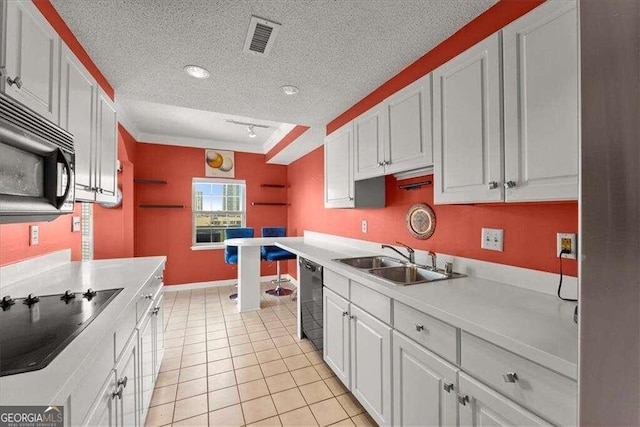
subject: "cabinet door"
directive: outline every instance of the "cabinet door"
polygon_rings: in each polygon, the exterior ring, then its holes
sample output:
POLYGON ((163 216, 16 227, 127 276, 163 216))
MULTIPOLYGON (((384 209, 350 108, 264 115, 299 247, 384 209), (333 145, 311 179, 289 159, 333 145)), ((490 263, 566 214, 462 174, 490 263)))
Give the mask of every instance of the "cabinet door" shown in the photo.
POLYGON ((323 357, 325 361, 332 369, 340 380, 349 388, 350 382, 349 335, 350 337, 349 320, 349 303, 344 299, 325 287, 323 289, 323 327, 324 331, 323 348, 323 357))
POLYGON ((120 356, 115 368, 117 380, 116 379, 117 390, 122 392, 117 398, 117 425, 126 427, 139 425, 139 415, 140 389, 139 387, 140 377, 138 334, 135 330, 133 335, 125 349, 120 356))
POLYGON ((354 207, 354 202, 353 157, 353 123, 349 123, 326 137, 324 147, 325 173, 325 208, 337 208, 354 207))
POLYGON ((92 188, 96 186, 95 179, 95 140, 96 100, 98 88, 96 81, 75 56, 63 42, 61 49, 60 62, 60 126, 74 135, 75 162, 76 199, 81 200, 94 201, 95 194, 92 188))
POLYGON ((391 343, 392 329, 382 322, 352 304, 350 308, 351 316, 351 389, 352 393, 360 402, 379 425, 390 425, 392 400, 391 387, 391 343))
POLYGON ((383 123, 383 110, 380 105, 369 110, 354 120, 353 128, 354 130, 354 179, 356 180, 385 175, 384 159, 386 141, 384 137, 385 131, 383 123))
POLYGON ((459 405, 461 426, 467 426, 549 426, 552 425, 528 411, 509 399, 501 395, 465 374, 461 372, 459 376, 460 398, 461 404, 459 405))
POLYGON ((502 183, 503 164, 502 153, 500 66, 500 33, 495 33, 443 65, 433 72, 434 102, 434 200, 436 204, 451 203, 502 202, 504 189, 502 183))
POLYGON ((139 331, 139 344, 140 366, 139 372, 141 397, 139 403, 141 424, 143 424, 146 417, 147 410, 150 404, 154 386, 154 352, 155 348, 154 343, 154 324, 155 318, 153 308, 145 316, 139 331))
POLYGON ((98 396, 98 398, 93 408, 90 412, 87 419, 83 425, 89 426, 112 427, 116 427, 117 423, 116 424, 117 412, 116 414, 118 397, 113 393, 117 390, 116 381, 116 376, 115 371, 111 370, 107 379, 98 396))
POLYGON ((387 174, 402 172, 427 167, 433 165, 433 146, 432 117, 431 74, 429 74, 388 98, 384 104, 387 134, 385 136, 388 141, 385 147, 386 151, 384 157, 386 161, 385 172, 387 174))
POLYGON ((404 336, 394 331, 393 336, 393 370, 394 374, 393 397, 393 424, 397 426, 458 426, 457 391, 457 377, 458 369, 404 336))
POLYGON ((163 294, 160 293, 154 304, 154 315, 153 319, 154 335, 154 368, 153 370, 154 384, 159 372, 164 353, 164 321, 163 294))
POLYGON ((505 160, 505 182, 513 181, 514 186, 506 191, 506 202, 578 199, 578 135, 579 131, 578 32, 578 19, 575 1, 548 1, 509 25, 503 29, 505 160))
POLYGON ((98 93, 97 114, 97 160, 98 164, 97 175, 98 190, 96 194, 96 201, 101 202, 116 202, 117 180, 117 121, 115 108, 112 102, 100 89, 98 93))
POLYGON ((5 58, 6 75, 3 79, 5 93, 29 107, 50 121, 57 124, 59 120, 59 56, 60 40, 59 36, 34 5, 32 1, 6 1, 6 9, 5 58), (19 82, 11 83, 19 77, 19 82))

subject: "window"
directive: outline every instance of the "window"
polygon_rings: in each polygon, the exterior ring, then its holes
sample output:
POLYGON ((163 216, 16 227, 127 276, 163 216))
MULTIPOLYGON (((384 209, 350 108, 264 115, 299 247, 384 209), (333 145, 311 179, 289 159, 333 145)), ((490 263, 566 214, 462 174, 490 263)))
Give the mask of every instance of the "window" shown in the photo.
POLYGON ((222 246, 222 242, 226 239, 226 228, 244 227, 246 222, 245 195, 245 182, 240 180, 194 178, 192 184, 193 229, 192 246, 222 246))

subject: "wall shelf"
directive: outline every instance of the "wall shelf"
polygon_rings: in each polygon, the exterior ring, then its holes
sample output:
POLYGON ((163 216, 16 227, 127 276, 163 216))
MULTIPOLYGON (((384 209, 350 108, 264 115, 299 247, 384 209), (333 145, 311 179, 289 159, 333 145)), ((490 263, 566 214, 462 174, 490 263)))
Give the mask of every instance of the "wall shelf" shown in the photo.
POLYGON ((278 184, 261 184, 261 187, 266 188, 286 188, 286 185, 278 184))
POLYGON ((287 204, 288 203, 278 202, 251 202, 252 206, 286 206, 287 204))
POLYGON ((181 209, 185 207, 184 205, 178 205, 158 204, 143 204, 138 206, 140 207, 138 208, 143 208, 148 209, 146 208, 157 209, 181 209))
POLYGON ((155 179, 139 178, 135 178, 133 183, 144 184, 154 184, 158 185, 167 184, 167 181, 163 180, 155 179))

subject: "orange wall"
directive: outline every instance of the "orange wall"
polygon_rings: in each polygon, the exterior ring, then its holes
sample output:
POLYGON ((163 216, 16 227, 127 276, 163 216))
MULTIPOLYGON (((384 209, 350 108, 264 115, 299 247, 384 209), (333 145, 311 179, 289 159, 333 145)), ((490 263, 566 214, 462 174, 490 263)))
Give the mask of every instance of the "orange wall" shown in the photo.
POLYGON ((81 232, 71 232, 72 222, 72 216, 81 216, 80 205, 76 203, 73 215, 64 215, 51 222, 40 222, 17 224, 6 224, 0 225, 0 266, 11 264, 27 259, 66 249, 72 249, 72 260, 79 260, 81 256, 81 232), (35 246, 29 246, 29 229, 30 225, 39 225, 39 244, 35 246))
MULTIPOLYGON (((289 185, 288 198, 290 205, 288 216, 288 227, 290 235, 302 235, 303 230, 309 230, 382 243, 391 244, 400 241, 414 248, 509 265, 557 273, 559 265, 556 250, 556 232, 578 232, 578 202, 523 204, 433 205, 433 187, 429 185, 418 190, 399 190, 394 176, 386 176, 386 207, 382 209, 325 209, 323 199, 324 171, 323 146, 319 148, 290 165, 287 172, 289 185), (436 216, 436 229, 432 237, 426 240, 413 238, 406 229, 405 220, 406 210, 415 203, 425 203, 432 207, 436 216), (480 248, 481 227, 504 229, 504 252, 489 251, 480 248), (361 220, 368 220, 368 234, 361 233, 361 220)), ((566 259, 563 263, 564 273, 577 276, 577 261, 566 259)), ((404 182, 420 181, 424 178, 404 182)))
MULTIPOLYGON (((164 277, 166 284, 178 284, 229 279, 237 278, 237 267, 224 262, 223 250, 192 251, 192 212, 191 189, 192 178, 205 176, 204 149, 147 144, 138 144, 136 151, 135 177, 167 180, 167 185, 135 184, 135 256, 167 255, 168 259, 164 277), (183 204, 185 209, 140 209, 139 204, 183 204)), ((247 226, 255 228, 258 237, 262 226, 287 225, 287 206, 251 206, 251 202, 285 202, 287 197, 286 189, 270 188, 261 188, 260 184, 286 184, 287 168, 283 166, 265 164, 265 155, 235 152, 236 178, 247 180, 247 226)), ((275 263, 262 262, 262 275, 275 274, 275 263)))
POLYGON ((104 208, 95 203, 94 207, 94 259, 101 259, 134 257, 134 185, 133 181, 134 173, 134 165, 131 153, 135 153, 136 143, 133 137, 120 125, 118 131, 118 157, 122 166, 122 172, 118 174, 118 185, 124 195, 122 205, 116 208, 104 208))

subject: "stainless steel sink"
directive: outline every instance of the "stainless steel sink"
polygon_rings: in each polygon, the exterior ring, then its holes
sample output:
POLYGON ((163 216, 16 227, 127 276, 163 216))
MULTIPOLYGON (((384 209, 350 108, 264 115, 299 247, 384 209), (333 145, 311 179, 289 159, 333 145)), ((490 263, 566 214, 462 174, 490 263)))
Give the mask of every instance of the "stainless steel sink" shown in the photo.
POLYGON ((398 267, 403 266, 407 263, 397 259, 384 256, 370 256, 368 257, 359 257, 339 259, 337 261, 345 264, 355 268, 366 270, 377 268, 388 267, 398 267))
POLYGON ((427 267, 412 264, 397 259, 384 256, 369 256, 367 257, 359 257, 339 259, 334 260, 352 267, 365 271, 370 274, 388 281, 399 286, 403 286, 457 278, 466 276, 458 273, 448 274, 440 270, 434 270, 427 267))
POLYGON ((439 272, 417 266, 405 265, 406 266, 397 267, 381 268, 371 269, 367 272, 400 285, 408 285, 452 278, 444 272, 439 272))

